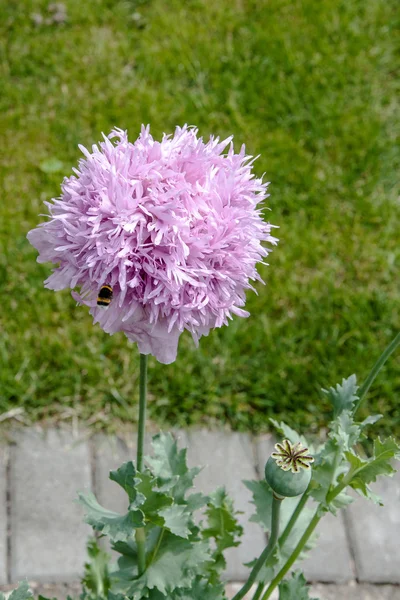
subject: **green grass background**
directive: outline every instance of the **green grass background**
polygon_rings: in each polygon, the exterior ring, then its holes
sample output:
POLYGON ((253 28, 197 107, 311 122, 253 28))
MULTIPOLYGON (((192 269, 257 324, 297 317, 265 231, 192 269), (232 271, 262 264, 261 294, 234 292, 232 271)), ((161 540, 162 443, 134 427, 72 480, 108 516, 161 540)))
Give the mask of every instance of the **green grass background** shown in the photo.
MULTIPOLYGON (((248 296, 249 320, 236 318, 229 327, 212 332, 195 351, 189 335, 181 338, 179 360, 167 367, 150 360, 150 417, 160 425, 227 423, 235 429, 267 430, 269 416, 283 418, 295 427, 314 431, 326 422, 328 406, 319 390, 356 371, 361 381, 400 326, 399 293, 399 209, 397 175, 399 164, 399 8, 397 0, 150 0, 143 2, 108 0, 65 0, 67 22, 36 25, 32 12, 49 18, 48 1, 0 2, 0 124, 1 128, 0 275, 0 413, 21 405, 33 420, 48 417, 90 419, 95 428, 137 419, 138 352, 120 333, 110 337, 93 325, 85 307, 77 308, 68 291, 57 293, 42 289, 50 266, 36 264, 36 251, 28 244, 25 234, 41 220, 43 201, 59 194, 61 177, 70 173, 79 158, 78 143, 89 146, 115 126, 127 128, 133 141, 142 123, 150 123, 154 137, 185 123, 198 125, 202 136, 234 134, 237 149, 244 142, 249 153, 260 156, 254 168, 270 180, 270 221, 279 226, 280 243, 261 273, 267 284, 248 296), (61 161, 50 173, 48 160, 61 161)), ((385 414, 380 429, 400 433, 400 359, 393 356, 371 391, 365 413, 376 410, 385 414)))

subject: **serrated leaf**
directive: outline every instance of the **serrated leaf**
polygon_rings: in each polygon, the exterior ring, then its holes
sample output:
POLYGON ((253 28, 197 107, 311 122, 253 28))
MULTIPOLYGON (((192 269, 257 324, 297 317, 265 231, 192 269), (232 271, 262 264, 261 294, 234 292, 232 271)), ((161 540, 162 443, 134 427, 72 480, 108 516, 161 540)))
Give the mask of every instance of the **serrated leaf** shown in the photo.
POLYGON ((106 598, 111 585, 108 566, 110 557, 105 551, 98 546, 96 539, 90 539, 87 545, 87 550, 89 558, 89 562, 85 563, 84 568, 84 576, 82 581, 85 587, 93 593, 93 597, 97 599, 106 598))
POLYGON ((326 508, 335 515, 340 508, 349 504, 353 501, 344 491, 328 504, 326 504, 326 497, 332 486, 336 485, 340 477, 348 470, 348 466, 344 459, 344 455, 336 436, 333 436, 334 439, 328 439, 326 443, 321 447, 315 457, 315 461, 313 465, 312 481, 310 487, 311 493, 311 497, 320 503, 325 504, 326 508))
POLYGON ((210 584, 206 581, 197 578, 194 582, 190 589, 177 590, 173 596, 173 600, 225 600, 226 598, 225 592, 223 584, 210 584))
POLYGON ((352 412, 348 410, 343 410, 337 418, 331 423, 332 429, 329 435, 330 438, 336 441, 339 450, 342 452, 349 450, 357 443, 360 437, 362 429, 360 425, 355 423, 352 412))
POLYGON ((184 505, 175 504, 159 511, 159 515, 164 518, 164 528, 168 530, 175 535, 187 539, 190 533, 189 525, 191 521, 191 515, 184 505))
POLYGON ((397 471, 391 465, 392 459, 399 458, 400 448, 393 438, 389 438, 383 442, 378 438, 374 442, 374 452, 373 457, 366 459, 361 458, 353 452, 346 452, 346 457, 355 473, 349 485, 354 489, 358 491, 375 502, 380 503, 380 499, 369 489, 368 484, 375 482, 378 476, 382 475, 391 476, 397 471))
POLYGON ((193 485, 194 479, 201 469, 197 468, 188 469, 186 461, 186 449, 178 450, 177 444, 171 434, 160 433, 153 437, 152 445, 154 450, 154 456, 150 457, 146 459, 150 465, 154 474, 159 480, 159 487, 161 491, 169 491, 177 503, 182 502, 186 493, 193 485))
POLYGON ((172 504, 173 500, 172 496, 158 490, 158 484, 157 479, 148 471, 144 473, 138 473, 135 482, 137 496, 130 506, 130 509, 139 508, 144 515, 145 522, 150 522, 161 527, 164 523, 164 519, 159 512, 172 504))
POLYGON ((289 440, 292 444, 299 442, 305 447, 308 448, 311 454, 314 454, 314 450, 313 446, 308 443, 305 437, 299 434, 289 426, 283 422, 279 422, 271 418, 270 417, 269 421, 273 424, 276 429, 284 438, 289 440))
POLYGON ((279 600, 319 600, 316 598, 310 598, 309 593, 309 588, 307 584, 306 580, 304 576, 301 572, 295 572, 297 573, 292 573, 292 577, 289 579, 281 581, 279 585, 279 600))
POLYGON ((106 509, 100 505, 92 492, 85 494, 79 492, 79 502, 86 510, 85 521, 97 531, 109 536, 112 541, 124 541, 132 537, 134 529, 144 526, 143 514, 141 510, 130 510, 125 515, 121 515, 113 511, 106 509))
MULTIPOLYGON (((143 574, 135 579, 135 568, 131 569, 131 580, 127 579, 130 558, 127 554, 117 562, 122 565, 123 569, 112 574, 117 583, 118 590, 134 600, 138 600, 146 596, 149 590, 155 589, 170 598, 173 591, 179 588, 190 588, 198 572, 204 569, 206 564, 210 562, 210 550, 207 542, 203 541, 194 542, 175 536, 169 532, 165 532, 157 553, 143 574), (120 578, 122 570, 124 578, 120 578)), ((132 557, 132 564, 136 566, 135 557, 132 557)))
POLYGON ((201 493, 194 493, 189 496, 186 501, 187 509, 192 513, 199 509, 204 507, 209 501, 209 496, 207 496, 201 493))
MULTIPOLYGON (((33 594, 29 587, 28 581, 24 581, 19 583, 18 587, 11 592, 8 597, 8 600, 27 600, 33 598, 33 594)), ((0 600, 5 600, 5 595, 0 591, 0 600)))
POLYGON ((333 407, 333 414, 334 418, 338 417, 344 410, 352 411, 354 404, 358 399, 357 392, 358 388, 356 376, 354 374, 346 379, 342 378, 342 384, 337 384, 335 388, 331 387, 327 390, 323 389, 323 391, 331 402, 333 407))
MULTIPOLYGON (((277 547, 272 558, 268 562, 262 569, 258 577, 258 581, 269 581, 274 577, 286 561, 293 551, 309 523, 313 512, 307 506, 301 513, 283 547, 277 547)), ((253 497, 252 502, 256 508, 256 512, 249 520, 259 524, 268 533, 271 527, 272 505, 272 501, 273 493, 266 481, 245 481, 244 483, 248 489, 252 492, 253 497)), ((281 505, 280 514, 280 531, 283 532, 300 500, 299 496, 294 498, 285 498, 281 505)), ((299 558, 300 561, 305 558, 308 552, 315 544, 316 535, 312 535, 299 558)), ((254 561, 248 565, 253 565, 254 561)))
POLYGON ((114 471, 110 471, 109 476, 110 480, 114 481, 124 489, 127 494, 129 498, 129 502, 132 503, 136 499, 137 493, 135 483, 135 479, 137 472, 135 467, 131 460, 124 463, 121 467, 114 471))
POLYGON ((272 492, 270 487, 264 479, 259 481, 243 481, 244 485, 249 489, 253 496, 252 503, 255 507, 256 511, 254 515, 251 516, 250 521, 254 522, 260 525, 264 531, 269 532, 271 527, 272 505, 272 492))
POLYGON ((213 538, 216 545, 216 549, 212 556, 217 564, 218 569, 223 569, 227 565, 223 555, 223 551, 231 547, 235 547, 239 545, 239 538, 243 533, 243 529, 236 519, 232 501, 227 494, 224 488, 220 486, 210 497, 206 512, 207 521, 208 527, 203 530, 203 538, 208 539, 213 538))
POLYGON ((372 425, 379 421, 384 416, 381 414, 377 414, 375 415, 371 415, 366 418, 362 423, 361 421, 361 425, 363 428, 367 426, 368 425, 372 425))

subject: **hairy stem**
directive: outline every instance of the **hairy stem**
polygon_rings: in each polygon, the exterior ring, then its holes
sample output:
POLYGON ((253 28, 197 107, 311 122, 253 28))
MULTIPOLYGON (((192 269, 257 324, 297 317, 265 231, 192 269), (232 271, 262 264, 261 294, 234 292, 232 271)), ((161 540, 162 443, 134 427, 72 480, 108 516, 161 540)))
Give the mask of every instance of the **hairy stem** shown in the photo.
POLYGON ((258 585, 255 593, 252 600, 259 600, 262 594, 264 587, 264 583, 260 582, 258 585))
POLYGON ((290 534, 296 522, 307 502, 309 498, 309 493, 310 492, 306 491, 301 498, 296 507, 282 534, 279 539, 279 547, 283 546, 290 534))
POLYGON ((259 572, 272 553, 277 543, 279 532, 279 528, 280 506, 283 499, 275 496, 274 493, 272 505, 271 528, 271 532, 268 544, 257 560, 251 572, 248 580, 234 597, 232 600, 241 600, 246 594, 254 583, 259 572))
POLYGON ((137 440, 137 470, 142 472, 143 464, 144 445, 145 435, 146 407, 147 385, 147 355, 140 354, 140 380, 139 403, 138 439, 137 440))
POLYGON ((298 543, 296 547, 282 568, 271 582, 265 593, 262 597, 262 600, 267 600, 271 595, 273 591, 290 569, 297 559, 302 551, 308 540, 314 531, 322 516, 318 507, 310 523, 298 543))
MULTIPOLYGON (((143 464, 144 445, 145 435, 146 407, 147 381, 147 356, 140 353, 140 362, 139 407, 138 435, 137 444, 137 470, 142 472, 143 464)), ((136 539, 138 559, 138 571, 140 576, 145 571, 146 565, 146 556, 145 547, 146 537, 144 528, 138 528, 136 531, 136 539)))
POLYGON ((373 382, 377 376, 387 360, 400 344, 400 331, 396 336, 383 352, 371 370, 367 378, 363 384, 360 388, 359 393, 359 399, 354 409, 354 414, 358 411, 362 404, 373 382))

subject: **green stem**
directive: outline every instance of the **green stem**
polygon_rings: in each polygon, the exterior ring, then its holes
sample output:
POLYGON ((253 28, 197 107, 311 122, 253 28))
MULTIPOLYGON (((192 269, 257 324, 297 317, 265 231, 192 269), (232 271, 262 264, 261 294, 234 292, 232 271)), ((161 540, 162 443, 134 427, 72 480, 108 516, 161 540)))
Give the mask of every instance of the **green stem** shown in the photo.
POLYGON ((299 541, 296 547, 289 558, 285 564, 275 577, 271 582, 265 593, 262 597, 262 600, 267 600, 271 595, 273 591, 283 578, 290 569, 299 556, 312 533, 313 533, 321 518, 320 510, 318 506, 315 514, 303 535, 299 541))
POLYGON ((393 340, 387 347, 381 355, 373 367, 367 378, 363 384, 360 388, 359 393, 359 399, 354 409, 354 414, 358 411, 362 404, 373 382, 377 376, 387 360, 400 344, 400 331, 393 340))
MULTIPOLYGON (((143 470, 143 460, 144 450, 145 432, 146 410, 147 380, 147 355, 140 354, 140 373, 139 396, 139 414, 138 429, 137 452, 137 463, 136 467, 139 472, 143 470)), ((136 538, 138 561, 138 571, 140 576, 145 571, 146 567, 146 554, 145 549, 146 537, 144 528, 138 528, 136 531, 136 538)))
MULTIPOLYGON (((282 548, 291 533, 293 528, 297 521, 309 498, 310 492, 307 490, 303 495, 297 505, 281 536, 279 538, 278 542, 279 548, 282 548)), ((257 588, 253 600, 259 600, 266 584, 260 583, 257 588)))
POLYGON ((263 591, 264 587, 264 583, 260 582, 258 586, 252 600, 259 600, 263 591))
POLYGON ((301 498, 296 507, 293 513, 282 534, 279 539, 279 547, 281 548, 284 544, 289 536, 296 522, 307 502, 309 498, 309 493, 310 492, 306 491, 301 498))
MULTIPOLYGON (((303 549, 322 517, 322 512, 323 504, 319 504, 315 513, 306 530, 291 555, 276 576, 271 582, 261 600, 267 600, 271 595, 273 591, 290 569, 299 556, 303 549)), ((327 502, 330 503, 348 484, 357 472, 357 470, 350 469, 346 475, 342 480, 327 496, 327 502)))
POLYGON ((146 410, 147 380, 147 355, 140 354, 140 381, 139 404, 138 438, 137 443, 137 470, 142 472, 143 464, 144 444, 145 432, 146 410))
POLYGON ((272 505, 271 532, 268 544, 257 560, 251 572, 248 580, 234 597, 232 600, 241 600, 246 594, 254 583, 259 572, 272 553, 277 543, 279 532, 279 520, 281 503, 283 499, 279 498, 274 495, 272 505))

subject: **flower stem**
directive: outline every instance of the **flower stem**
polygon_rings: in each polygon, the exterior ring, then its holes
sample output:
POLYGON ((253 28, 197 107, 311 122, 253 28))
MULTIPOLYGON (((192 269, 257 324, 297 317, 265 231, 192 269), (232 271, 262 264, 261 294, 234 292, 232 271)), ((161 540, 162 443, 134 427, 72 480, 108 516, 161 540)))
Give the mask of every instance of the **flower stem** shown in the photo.
POLYGON ((139 404, 138 438, 137 443, 137 470, 142 472, 143 464, 144 444, 145 432, 146 410, 147 380, 147 355, 140 354, 140 381, 139 404))
POLYGON ((309 497, 309 493, 310 492, 306 491, 301 498, 296 507, 293 513, 282 534, 279 539, 279 547, 283 546, 290 534, 297 520, 306 504, 309 497))
POLYGON ((313 517, 303 535, 291 555, 282 568, 271 582, 265 593, 262 597, 262 600, 267 600, 271 595, 273 591, 283 578, 290 569, 299 556, 308 540, 314 531, 320 520, 322 515, 321 515, 319 507, 318 507, 313 517))
MULTIPOLYGON (((137 450, 137 471, 142 471, 143 467, 144 442, 145 436, 146 406, 147 378, 147 355, 140 354, 140 370, 139 413, 138 429, 137 450)), ((145 571, 146 565, 146 556, 145 547, 146 537, 144 528, 138 528, 136 531, 136 538, 138 561, 138 571, 140 576, 145 571)))
POLYGON ((251 572, 248 580, 234 597, 232 600, 241 600, 246 594, 254 583, 259 572, 272 553, 277 543, 279 532, 279 524, 280 508, 283 498, 277 498, 274 493, 273 497, 271 523, 271 532, 268 544, 257 560, 251 572))
POLYGON ((400 344, 400 331, 396 336, 383 352, 373 367, 364 383, 360 388, 359 393, 359 399, 354 409, 354 414, 358 411, 362 404, 373 382, 377 376, 387 360, 400 344))
POLYGON ((258 586, 252 600, 259 600, 263 591, 264 587, 264 583, 260 582, 258 585, 258 586))

